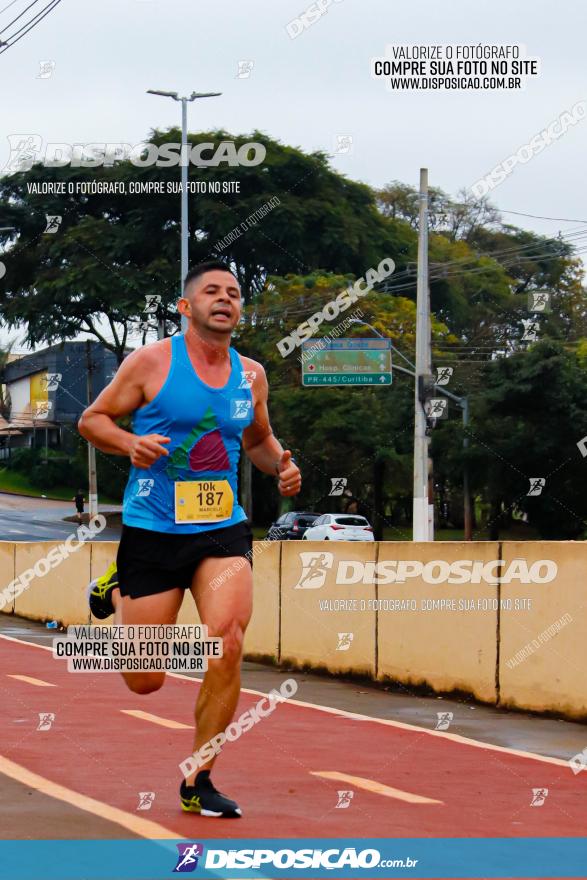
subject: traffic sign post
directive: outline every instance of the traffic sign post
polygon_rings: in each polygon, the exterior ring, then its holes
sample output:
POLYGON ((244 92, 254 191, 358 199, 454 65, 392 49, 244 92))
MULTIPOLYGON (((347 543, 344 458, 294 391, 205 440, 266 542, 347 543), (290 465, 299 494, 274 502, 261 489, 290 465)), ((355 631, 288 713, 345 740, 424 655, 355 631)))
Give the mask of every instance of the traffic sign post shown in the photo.
POLYGON ((376 339, 371 338, 361 339, 354 338, 337 340, 309 339, 302 343, 302 386, 324 386, 329 385, 348 386, 352 385, 389 386, 392 382, 391 340, 386 338, 376 339))

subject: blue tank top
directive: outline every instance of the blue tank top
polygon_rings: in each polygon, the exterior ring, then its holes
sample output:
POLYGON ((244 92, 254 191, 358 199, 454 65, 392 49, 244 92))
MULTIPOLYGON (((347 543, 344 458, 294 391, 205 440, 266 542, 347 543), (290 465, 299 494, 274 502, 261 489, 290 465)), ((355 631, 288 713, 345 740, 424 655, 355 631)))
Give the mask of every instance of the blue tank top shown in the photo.
POLYGON ((246 514, 237 500, 239 464, 242 432, 253 420, 252 394, 238 353, 230 347, 231 372, 227 384, 219 389, 208 386, 197 375, 188 356, 184 334, 171 336, 171 364, 165 383, 155 398, 132 413, 132 431, 138 435, 157 433, 170 438, 169 456, 162 456, 148 469, 131 468, 123 500, 123 524, 159 532, 190 534, 231 526, 246 519, 246 514), (176 522, 176 482, 228 480, 234 499, 231 516, 216 522, 176 522))

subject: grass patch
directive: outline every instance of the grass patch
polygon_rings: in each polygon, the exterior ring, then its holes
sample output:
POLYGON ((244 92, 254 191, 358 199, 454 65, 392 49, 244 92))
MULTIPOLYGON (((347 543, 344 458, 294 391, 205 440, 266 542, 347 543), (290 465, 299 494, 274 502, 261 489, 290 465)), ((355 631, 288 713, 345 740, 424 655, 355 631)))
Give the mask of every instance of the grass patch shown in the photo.
MULTIPOLYGON (((74 496, 78 486, 73 487, 57 486, 45 490, 31 484, 27 477, 22 473, 12 470, 4 468, 0 468, 0 492, 10 492, 16 494, 28 495, 40 498, 44 497, 51 500, 58 500, 71 501, 72 509, 75 510, 72 498, 74 496)), ((106 496, 99 495, 99 502, 103 504, 112 504, 119 505, 121 502, 106 496)))

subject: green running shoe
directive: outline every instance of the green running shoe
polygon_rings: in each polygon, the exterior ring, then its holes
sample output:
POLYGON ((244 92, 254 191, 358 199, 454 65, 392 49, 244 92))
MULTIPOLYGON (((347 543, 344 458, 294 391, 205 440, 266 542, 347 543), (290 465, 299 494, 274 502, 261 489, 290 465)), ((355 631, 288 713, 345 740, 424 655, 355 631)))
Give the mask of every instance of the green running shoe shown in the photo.
POLYGON ((112 602, 112 592, 113 588, 118 587, 118 582, 116 562, 113 562, 109 567, 104 575, 92 581, 88 587, 87 592, 90 609, 93 616, 99 619, 104 619, 110 616, 114 613, 114 606, 112 602))

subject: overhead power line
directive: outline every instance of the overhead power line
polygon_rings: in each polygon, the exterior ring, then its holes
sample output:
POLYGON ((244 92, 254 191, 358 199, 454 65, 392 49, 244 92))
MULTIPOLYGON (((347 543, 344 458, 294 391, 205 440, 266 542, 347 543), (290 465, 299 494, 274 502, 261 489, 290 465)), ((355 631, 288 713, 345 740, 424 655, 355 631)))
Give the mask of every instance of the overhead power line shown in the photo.
POLYGON ((28 5, 25 9, 3 28, 0 29, 0 33, 4 33, 9 28, 17 21, 30 9, 37 4, 41 0, 32 0, 34 1, 28 5))
POLYGON ((515 215, 527 217, 535 219, 549 220, 557 222, 566 222, 583 223, 587 223, 587 220, 581 220, 565 218, 544 216, 531 214, 500 208, 498 209, 500 212, 513 214, 515 215))
POLYGON ((11 0, 11 2, 1 10, 0 9, 0 14, 1 14, 17 2, 17 0, 11 0))
MULTIPOLYGON (((62 0, 50 0, 49 3, 17 30, 0 40, 0 54, 2 54, 18 42, 39 24, 62 0)), ((28 7, 8 25, 0 31, 1 35, 25 13, 29 9, 36 4, 40 0, 34 0, 28 7)))
MULTIPOLYGON (((53 8, 61 0, 51 0, 51 2, 41 9, 34 17, 24 24, 16 31, 12 33, 8 39, 12 40, 11 46, 14 42, 18 42, 14 38, 23 31, 32 30, 33 22, 38 24, 37 18, 39 22, 43 16, 42 13, 48 10, 45 14, 52 10, 49 7, 53 8)), ((22 36, 24 36, 23 32, 22 36)))

